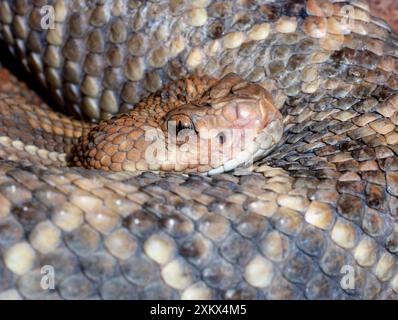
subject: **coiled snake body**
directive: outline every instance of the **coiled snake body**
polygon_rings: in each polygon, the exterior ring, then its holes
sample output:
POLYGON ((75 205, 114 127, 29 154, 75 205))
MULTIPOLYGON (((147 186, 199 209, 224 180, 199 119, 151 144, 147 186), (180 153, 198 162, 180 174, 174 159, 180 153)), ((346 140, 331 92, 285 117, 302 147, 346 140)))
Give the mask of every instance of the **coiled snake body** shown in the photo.
MULTIPOLYGON (((322 0, 294 1, 106 1, 88 2, 59 0, 46 2, 1 0, 0 5, 0 38, 62 107, 64 112, 95 121, 103 119, 99 126, 75 120, 52 111, 3 70, 0 76, 10 81, 0 84, 0 298, 207 299, 237 299, 398 298, 398 253, 398 39, 384 22, 371 16, 367 4, 360 0, 342 2, 322 0), (149 141, 142 139, 142 124, 164 130, 173 121, 176 130, 185 129, 204 140, 202 128, 217 129, 212 136, 219 144, 205 149, 212 155, 221 153, 221 160, 203 165, 151 164, 142 160, 149 141), (225 129, 255 129, 245 153, 233 152, 226 155, 218 148, 231 141, 225 129), (228 171, 247 163, 247 149, 250 156, 262 159, 253 163, 251 170, 228 171), (43 272, 54 276, 54 289, 43 286, 43 272)), ((179 144, 178 161, 188 155, 196 160, 204 149, 181 148, 179 144)))

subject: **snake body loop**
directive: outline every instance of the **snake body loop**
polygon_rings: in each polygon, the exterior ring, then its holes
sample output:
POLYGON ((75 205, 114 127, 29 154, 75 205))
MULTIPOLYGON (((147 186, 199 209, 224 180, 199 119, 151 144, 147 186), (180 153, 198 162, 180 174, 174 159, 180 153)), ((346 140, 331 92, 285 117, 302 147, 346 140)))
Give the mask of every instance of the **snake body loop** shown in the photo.
POLYGON ((232 1, 110 1, 85 3, 61 0, 49 1, 44 9, 41 2, 0 0, 0 39, 31 75, 61 105, 63 114, 55 112, 3 68, 0 72, 0 299, 115 299, 396 299, 398 294, 398 39, 385 22, 371 15, 368 4, 361 0, 338 2, 330 0, 232 1), (223 150, 222 146, 238 141, 230 138, 229 131, 251 128, 253 134, 243 148, 223 150), (53 269, 55 290, 41 288, 43 266, 53 269), (154 142, 164 141, 167 150, 177 155, 172 163, 150 146, 154 142), (160 138, 144 139, 143 125, 163 134, 160 138), (355 286, 345 286, 346 273, 354 279, 355 286), (156 162, 148 162, 147 154, 155 156, 156 162))

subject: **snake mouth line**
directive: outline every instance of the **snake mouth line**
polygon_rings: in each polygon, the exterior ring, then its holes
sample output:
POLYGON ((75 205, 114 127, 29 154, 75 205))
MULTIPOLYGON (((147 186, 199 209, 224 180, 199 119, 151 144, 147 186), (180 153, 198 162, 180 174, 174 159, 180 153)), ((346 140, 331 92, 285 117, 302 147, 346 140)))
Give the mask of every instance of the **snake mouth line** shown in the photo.
POLYGON ((235 169, 242 167, 249 170, 251 166, 254 162, 263 158, 270 153, 280 140, 282 136, 283 128, 282 122, 279 118, 270 122, 262 131, 251 144, 249 148, 241 151, 235 158, 228 161, 222 165, 207 172, 206 175, 210 176, 225 172, 229 172, 235 169))

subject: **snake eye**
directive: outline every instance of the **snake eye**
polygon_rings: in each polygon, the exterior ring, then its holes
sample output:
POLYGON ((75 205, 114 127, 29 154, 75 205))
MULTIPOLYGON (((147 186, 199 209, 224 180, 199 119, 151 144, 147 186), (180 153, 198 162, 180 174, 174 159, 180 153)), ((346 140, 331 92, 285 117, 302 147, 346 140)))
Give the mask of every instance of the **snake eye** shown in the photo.
POLYGON ((191 130, 195 131, 195 129, 194 125, 192 121, 188 116, 184 115, 172 115, 168 120, 168 127, 171 128, 175 128, 175 134, 178 135, 180 131, 185 130, 191 130))
POLYGON ((196 134, 195 126, 194 125, 192 121, 188 116, 184 115, 173 115, 168 119, 167 124, 169 133, 176 137, 176 141, 177 145, 180 145, 188 141, 190 135, 195 134, 196 134))

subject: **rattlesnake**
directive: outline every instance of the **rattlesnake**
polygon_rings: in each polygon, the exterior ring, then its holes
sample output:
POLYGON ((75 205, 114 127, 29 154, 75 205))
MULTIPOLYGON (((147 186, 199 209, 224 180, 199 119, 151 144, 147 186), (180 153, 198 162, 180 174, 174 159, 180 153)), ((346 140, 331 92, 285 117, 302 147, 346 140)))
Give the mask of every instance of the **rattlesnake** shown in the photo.
MULTIPOLYGON (((2 0, 0 4, 0 36, 9 49, 47 91, 64 113, 84 118, 86 122, 69 119, 40 104, 31 92, 2 70, 3 76, 14 85, 5 85, 0 96, 0 298, 208 299, 396 298, 398 291, 397 253, 398 249, 398 94, 398 39, 385 22, 370 15, 368 5, 360 0, 344 1, 311 0, 305 1, 163 1, 50 1, 46 2, 2 0), (253 166, 231 172, 216 171, 211 177, 174 168, 171 172, 161 167, 143 173, 112 166, 107 162, 99 171, 74 166, 100 166, 79 157, 91 148, 79 147, 80 155, 68 164, 66 146, 77 145, 94 125, 86 121, 110 123, 125 114, 148 110, 146 104, 173 96, 173 88, 181 92, 170 99, 186 99, 189 83, 207 99, 216 83, 223 83, 223 79, 236 79, 255 93, 250 98, 267 104, 274 119, 283 119, 283 136, 277 133, 253 166), (43 288, 43 268, 54 272, 54 289, 43 288)), ((232 85, 221 98, 235 94, 232 85)))

